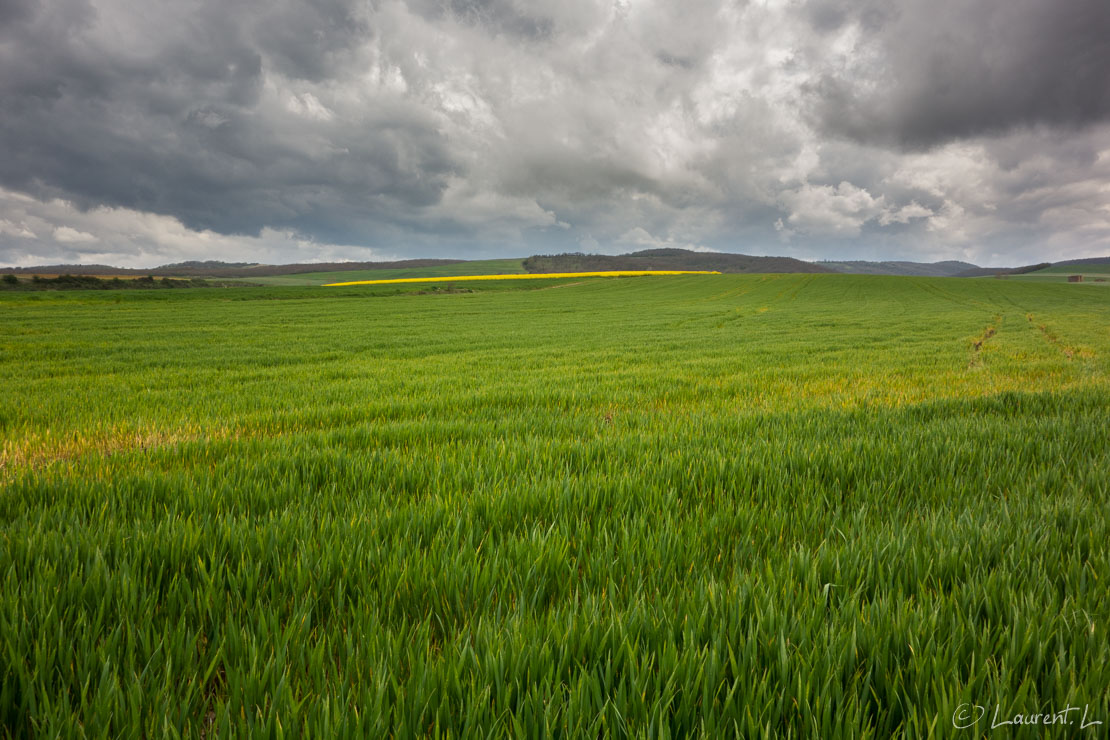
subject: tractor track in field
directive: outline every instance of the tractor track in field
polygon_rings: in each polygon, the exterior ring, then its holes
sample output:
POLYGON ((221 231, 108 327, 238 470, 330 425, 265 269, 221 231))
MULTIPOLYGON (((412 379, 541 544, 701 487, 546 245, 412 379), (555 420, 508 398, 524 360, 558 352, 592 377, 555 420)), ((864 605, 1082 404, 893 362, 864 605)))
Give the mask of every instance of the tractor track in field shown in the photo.
POLYGON ((586 284, 591 281, 587 280, 582 280, 573 282, 541 287, 535 289, 537 292, 541 291, 552 290, 576 286, 586 284))
POLYGON ((811 284, 816 277, 811 274, 793 282, 780 290, 773 299, 775 301, 794 301, 802 290, 811 284))
POLYGON ((927 282, 920 282, 919 287, 922 291, 931 295, 944 301, 974 309, 980 309, 993 307, 990 303, 980 300, 973 299, 958 295, 947 289, 937 285, 927 282))
POLYGON ((1057 336, 1044 324, 1038 323, 1032 313, 1027 313, 1026 317, 1029 323, 1039 331, 1043 339, 1051 346, 1063 354, 1069 361, 1076 358, 1089 359, 1094 357, 1094 353, 1087 349, 1072 346, 1065 343, 1057 336))
POLYGON ((973 342, 972 349, 972 355, 969 364, 969 368, 980 367, 983 363, 981 353, 982 348, 997 334, 998 326, 1000 326, 1003 320, 1003 315, 996 315, 992 323, 987 325, 978 339, 973 342))

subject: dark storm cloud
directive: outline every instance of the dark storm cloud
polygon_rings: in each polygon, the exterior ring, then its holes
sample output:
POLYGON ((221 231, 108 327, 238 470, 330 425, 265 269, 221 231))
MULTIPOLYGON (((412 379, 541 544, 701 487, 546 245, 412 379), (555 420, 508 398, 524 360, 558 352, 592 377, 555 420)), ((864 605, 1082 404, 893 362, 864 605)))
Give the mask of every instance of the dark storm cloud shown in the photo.
POLYGON ((316 3, 203 4, 170 15, 138 9, 121 19, 118 9, 60 2, 11 12, 16 21, 6 28, 0 52, 0 83, 5 104, 0 112, 0 184, 44 196, 64 196, 83 206, 106 204, 175 215, 192 228, 257 234, 263 227, 292 228, 339 238, 365 228, 368 214, 384 218, 396 207, 416 207, 437 201, 455 164, 431 116, 417 105, 394 97, 339 118, 312 97, 263 100, 264 88, 271 73, 292 81, 325 79, 371 32, 349 5, 324 0, 316 3), (118 38, 114 25, 122 20, 129 25, 118 38), (287 108, 301 106, 300 116, 287 108))
POLYGON ((0 264, 79 258, 140 265, 194 258, 306 259, 381 256, 494 256, 581 249, 613 252, 648 246, 682 246, 814 257, 958 258, 997 262, 1037 261, 1049 247, 1075 257, 1110 250, 1106 195, 1110 169, 1110 4, 1103 0, 776 0, 754 3, 717 0, 343 0, 146 3, 135 0, 0 0, 0 264))
POLYGON ((856 3, 815 0, 807 10, 812 24, 822 33, 841 32, 847 24, 858 24, 860 41, 857 53, 837 69, 826 71, 811 88, 819 119, 826 130, 862 141, 911 147, 931 146, 958 138, 997 133, 1040 124, 1075 128, 1110 120, 1110 3, 1102 0, 908 0, 898 3, 856 3))

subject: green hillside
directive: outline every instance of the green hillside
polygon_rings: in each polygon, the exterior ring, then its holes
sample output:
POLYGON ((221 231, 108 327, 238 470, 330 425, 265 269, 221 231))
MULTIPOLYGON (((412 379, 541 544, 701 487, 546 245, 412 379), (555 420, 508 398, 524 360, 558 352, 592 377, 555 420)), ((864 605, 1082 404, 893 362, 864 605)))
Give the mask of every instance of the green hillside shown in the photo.
POLYGON ((697 252, 690 250, 674 248, 657 248, 619 255, 605 255, 574 253, 551 255, 534 255, 523 261, 523 266, 528 272, 539 273, 640 270, 676 270, 719 271, 725 273, 827 273, 836 271, 822 265, 786 257, 769 257, 717 252, 697 252))
POLYGON ((947 737, 962 706, 998 706, 1003 717, 1083 705, 1099 721, 1110 722, 1110 333, 1110 290, 1012 281, 824 275, 713 275, 597 279, 460 294, 420 294, 370 286, 0 294, 0 735, 15 737, 947 737))
POLYGON ((1106 261, 1102 262, 1084 262, 1076 264, 1055 264, 1040 271, 1039 274, 1070 274, 1099 275, 1101 276, 1110 275, 1110 258, 1106 261))
POLYGON ((836 272, 855 274, 949 277, 957 276, 969 270, 980 269, 975 265, 960 261, 943 261, 931 263, 904 261, 862 261, 858 260, 842 261, 823 260, 815 263, 836 272))

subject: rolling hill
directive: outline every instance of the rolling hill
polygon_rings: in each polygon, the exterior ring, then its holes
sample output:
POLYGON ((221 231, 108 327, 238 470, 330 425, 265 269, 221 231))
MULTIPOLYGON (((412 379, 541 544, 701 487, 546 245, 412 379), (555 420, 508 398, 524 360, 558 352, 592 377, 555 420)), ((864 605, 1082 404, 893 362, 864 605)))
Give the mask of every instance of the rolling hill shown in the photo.
POLYGON ((526 272, 543 273, 614 270, 713 270, 725 273, 827 273, 835 271, 821 265, 786 257, 766 257, 714 252, 696 252, 683 249, 666 248, 645 250, 617 256, 574 253, 553 255, 539 255, 530 257, 523 262, 526 272))
POLYGON ((542 273, 623 270, 712 270, 724 273, 833 273, 933 277, 983 277, 1006 276, 1049 279, 1067 274, 1110 275, 1110 257, 1047 262, 1017 267, 980 267, 970 263, 952 260, 929 263, 906 261, 827 260, 810 262, 788 257, 758 256, 719 252, 702 252, 673 248, 644 250, 620 255, 569 253, 531 256, 527 258, 474 260, 448 259, 415 259, 385 262, 343 262, 272 265, 240 262, 190 261, 145 268, 124 268, 98 264, 89 265, 69 264, 0 268, 0 273, 20 275, 76 275, 110 277, 145 276, 191 278, 219 278, 245 280, 272 285, 317 285, 334 280, 513 273, 542 273))
POLYGON ((852 274, 894 275, 913 276, 950 277, 958 275, 966 271, 980 268, 973 264, 960 261, 944 261, 932 263, 926 263, 907 261, 819 261, 815 263, 824 266, 836 272, 852 274))

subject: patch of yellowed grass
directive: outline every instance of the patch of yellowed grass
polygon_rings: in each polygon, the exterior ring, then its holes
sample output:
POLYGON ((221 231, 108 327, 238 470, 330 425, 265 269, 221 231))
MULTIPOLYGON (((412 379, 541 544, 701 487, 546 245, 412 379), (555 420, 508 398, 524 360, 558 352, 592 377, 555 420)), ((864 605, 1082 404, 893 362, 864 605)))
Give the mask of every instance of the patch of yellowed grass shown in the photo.
POLYGON ((72 460, 94 454, 105 456, 139 450, 154 450, 186 442, 204 439, 225 439, 232 435, 229 429, 223 428, 202 430, 198 427, 190 426, 171 429, 135 429, 119 428, 92 430, 57 436, 47 432, 43 434, 33 434, 20 439, 5 439, 0 450, 0 481, 9 478, 19 469, 39 469, 54 463, 72 460))

